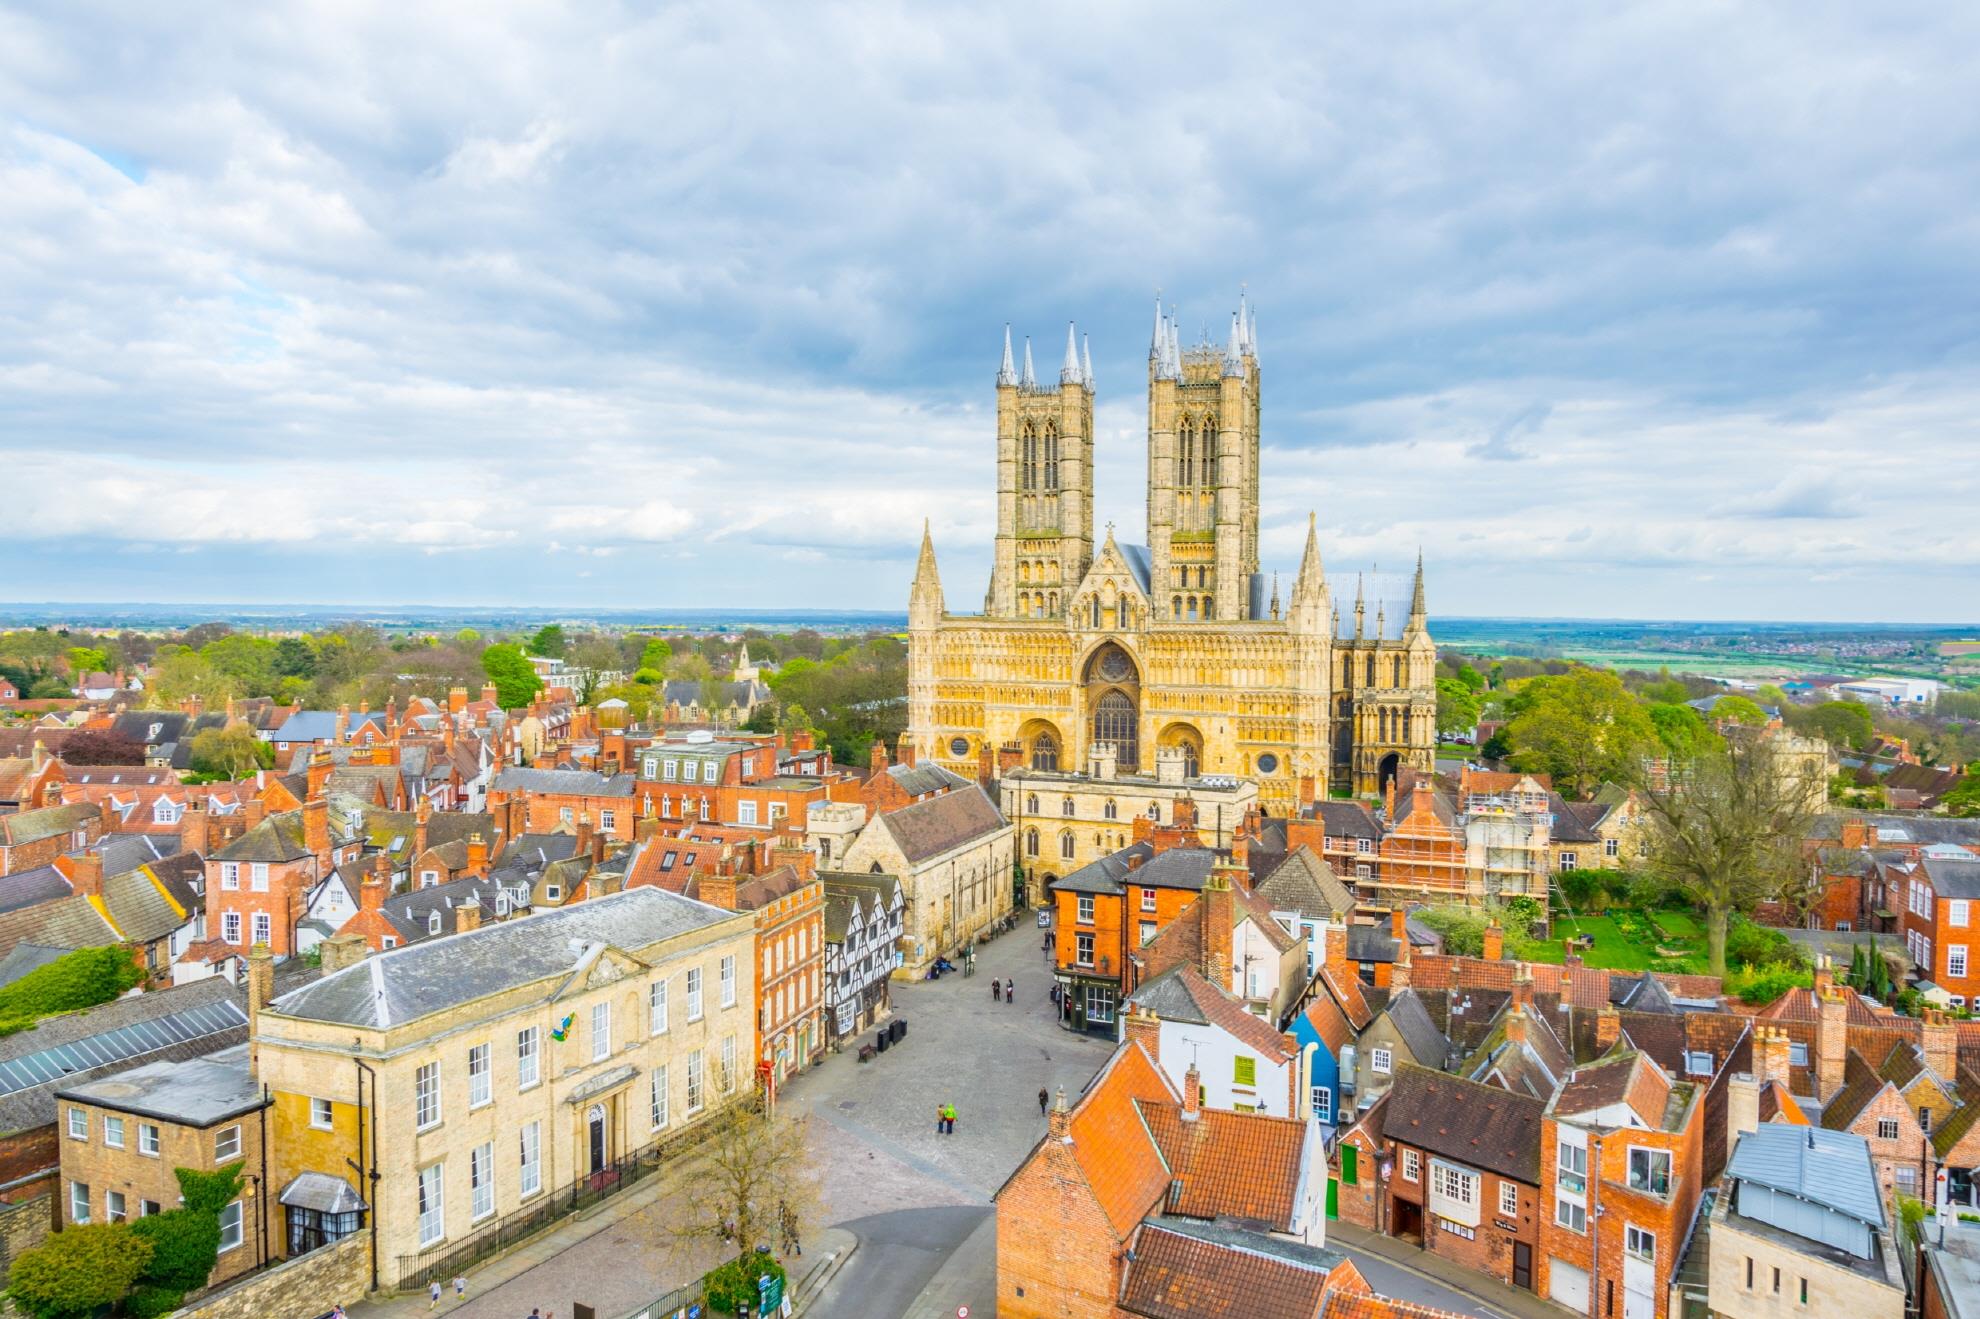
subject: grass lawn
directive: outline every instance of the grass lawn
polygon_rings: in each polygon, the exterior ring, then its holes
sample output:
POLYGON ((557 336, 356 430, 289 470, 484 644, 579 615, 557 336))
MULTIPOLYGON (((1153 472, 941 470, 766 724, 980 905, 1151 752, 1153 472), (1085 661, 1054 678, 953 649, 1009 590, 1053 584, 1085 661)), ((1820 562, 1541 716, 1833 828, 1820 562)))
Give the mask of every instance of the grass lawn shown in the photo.
MULTIPOLYGON (((1609 916, 1559 917, 1554 923, 1553 955, 1543 959, 1552 962, 1561 960, 1561 940, 1587 935, 1594 938, 1593 946, 1582 950, 1581 956, 1585 965, 1605 969, 1634 972, 1669 969, 1672 959, 1658 957, 1656 941, 1646 934, 1632 939, 1609 916)), ((1696 921, 1687 914, 1658 912, 1657 920, 1671 938, 1670 946, 1677 944, 1696 945, 1698 936, 1696 921)))
POLYGON ((1677 910, 1659 910, 1654 913, 1655 922, 1672 938, 1683 940, 1702 940, 1704 936, 1703 926, 1694 913, 1677 910))

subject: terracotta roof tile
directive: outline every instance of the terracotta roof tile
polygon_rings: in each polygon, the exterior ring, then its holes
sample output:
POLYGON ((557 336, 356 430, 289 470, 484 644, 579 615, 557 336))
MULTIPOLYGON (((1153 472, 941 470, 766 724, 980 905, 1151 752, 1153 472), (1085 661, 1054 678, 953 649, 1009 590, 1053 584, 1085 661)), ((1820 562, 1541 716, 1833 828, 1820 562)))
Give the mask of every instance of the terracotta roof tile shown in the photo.
POLYGON ((1312 1319, 1319 1314, 1332 1281, 1349 1274, 1358 1280, 1359 1274, 1340 1252, 1275 1239, 1225 1226, 1159 1219, 1142 1226, 1123 1276, 1119 1305, 1122 1312, 1151 1319, 1312 1319))
POLYGON ((1170 1181, 1169 1171, 1135 1104, 1137 1100, 1176 1102, 1178 1097, 1138 1042, 1120 1046, 1069 1117, 1068 1133, 1074 1155, 1092 1191, 1115 1230, 1123 1238, 1158 1204, 1170 1181))
POLYGON ((1228 1218, 1278 1231, 1290 1230, 1298 1197, 1298 1180, 1308 1126, 1299 1120, 1203 1108, 1193 1120, 1185 1118, 1180 1103, 1142 1101, 1137 1106, 1168 1167, 1171 1180, 1165 1206, 1167 1212, 1194 1218, 1228 1218))

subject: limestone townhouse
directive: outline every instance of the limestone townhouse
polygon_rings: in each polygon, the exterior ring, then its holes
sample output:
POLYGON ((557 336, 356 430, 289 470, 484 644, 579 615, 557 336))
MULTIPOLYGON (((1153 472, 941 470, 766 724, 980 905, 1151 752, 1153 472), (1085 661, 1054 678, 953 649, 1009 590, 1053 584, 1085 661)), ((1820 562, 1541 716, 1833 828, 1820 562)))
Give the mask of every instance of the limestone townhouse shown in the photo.
POLYGON ((469 1237, 582 1181, 598 1186, 620 1175, 627 1160, 749 1093, 756 987, 753 914, 727 911, 657 888, 642 888, 377 954, 276 999, 254 1019, 258 1074, 271 1090, 272 1184, 283 1187, 306 1172, 349 1181, 372 1209, 381 1284, 390 1287, 460 1247, 469 1237))

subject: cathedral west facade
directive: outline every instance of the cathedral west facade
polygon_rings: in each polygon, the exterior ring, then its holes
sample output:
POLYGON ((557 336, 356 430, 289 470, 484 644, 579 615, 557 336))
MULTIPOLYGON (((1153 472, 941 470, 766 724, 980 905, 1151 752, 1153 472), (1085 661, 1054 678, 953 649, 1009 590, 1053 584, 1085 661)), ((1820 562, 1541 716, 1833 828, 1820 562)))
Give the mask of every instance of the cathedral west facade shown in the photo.
POLYGON ((1241 304, 1223 346, 1180 347, 1175 322, 1158 304, 1148 366, 1147 545, 1117 543, 1110 528, 1096 546, 1093 523, 1093 374, 1071 331, 1056 385, 1036 380, 1027 342, 1021 371, 1013 360, 1008 329, 997 384, 997 527, 993 568, 981 615, 946 610, 932 544, 925 534, 910 601, 909 736, 918 753, 966 775, 985 760, 1069 773, 1110 762, 1118 775, 1241 776, 1259 781, 1261 801, 1280 812, 1309 792, 1379 793, 1402 765, 1430 769, 1435 745, 1435 647, 1428 633, 1420 557, 1407 611, 1357 599, 1345 620, 1331 597, 1311 517, 1301 563, 1285 600, 1259 562, 1261 379, 1252 314, 1241 304))

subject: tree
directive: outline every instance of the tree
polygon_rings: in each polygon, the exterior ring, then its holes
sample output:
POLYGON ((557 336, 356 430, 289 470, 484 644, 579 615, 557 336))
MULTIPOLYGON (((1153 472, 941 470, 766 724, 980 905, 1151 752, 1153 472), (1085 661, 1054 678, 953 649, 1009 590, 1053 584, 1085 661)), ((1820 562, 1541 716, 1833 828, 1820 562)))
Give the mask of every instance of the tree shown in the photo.
POLYGON ((572 650, 572 660, 578 666, 588 670, 608 672, 620 670, 622 658, 619 647, 604 637, 590 637, 580 642, 572 650))
POLYGON ((211 642, 200 651, 201 657, 219 673, 232 680, 236 689, 243 694, 257 696, 272 695, 278 676, 274 665, 279 651, 277 644, 260 638, 238 633, 211 642))
POLYGON ((220 707, 240 691, 236 680, 218 669, 200 653, 183 647, 160 647, 146 693, 146 702, 153 709, 178 709, 190 698, 197 697, 208 707, 220 707))
POLYGON ((538 656, 555 658, 564 656, 566 646, 566 638, 564 630, 560 624, 545 624, 529 639, 528 646, 530 653, 538 656))
POLYGON ((1727 695, 1712 704, 1710 715, 1715 722, 1736 724, 1747 727, 1763 727, 1769 722, 1769 717, 1761 706, 1749 698, 1738 695, 1727 695))
POLYGON ((534 667, 515 644, 499 643, 487 647, 481 654, 481 664, 488 681, 496 686, 498 703, 506 709, 527 705, 543 684, 534 667))
POLYGON ((1654 749, 1656 734, 1648 715, 1613 672, 1583 667, 1562 675, 1533 678, 1519 690, 1521 710, 1506 729, 1514 751, 1510 761, 1517 770, 1550 773, 1559 792, 1579 797, 1604 781, 1624 781, 1634 777, 1645 754, 1654 749))
POLYGON ((310 678, 315 676, 317 671, 317 654, 309 639, 301 637, 286 637, 277 642, 272 665, 273 672, 280 677, 310 678))
POLYGON ((1458 678, 1438 678, 1436 682, 1437 702, 1437 731, 1445 737, 1468 736, 1476 727, 1482 705, 1473 688, 1458 678))
POLYGON ((1943 796, 1943 804, 1950 815, 1963 818, 1980 817, 1980 760, 1966 766, 1966 771, 1958 783, 1943 796))
POLYGON ((1638 695, 1652 705, 1683 705, 1691 699, 1690 693, 1683 683, 1670 678, 1661 678, 1646 684, 1639 689, 1638 695))
POLYGON ((197 773, 221 776, 230 780, 242 779, 255 770, 273 767, 273 746, 262 741, 244 723, 228 727, 205 730, 195 735, 190 746, 189 768, 197 773))
POLYGON ((79 681, 86 673, 107 671, 110 667, 110 661, 106 652, 100 649, 75 645, 65 652, 71 668, 71 672, 79 681))
POLYGON ((463 627, 455 635, 455 643, 465 650, 473 650, 481 639, 481 635, 476 629, 469 627, 463 627))
POLYGON ((1472 692, 1477 693, 1485 690, 1487 683, 1486 677, 1469 662, 1459 664, 1455 674, 1456 679, 1472 692))
POLYGON ((653 638, 645 642, 635 667, 641 670, 653 670, 664 672, 673 654, 673 648, 665 639, 653 638))
POLYGON ((813 1216, 815 1198, 808 1118, 768 1113, 757 1096, 730 1105, 703 1122, 703 1140, 695 1153, 676 1164, 670 1203, 680 1206, 671 1225, 676 1240, 684 1246, 724 1243, 745 1259, 760 1245, 778 1246, 786 1221, 801 1233, 813 1216))
POLYGON ((1874 719, 1868 706, 1852 700, 1835 700, 1811 708, 1791 710, 1787 721, 1794 730, 1805 735, 1819 737, 1835 746, 1862 749, 1875 734, 1874 719))
POLYGON ((1648 714, 1657 737, 1668 753, 1681 757, 1690 757, 1713 735, 1698 711, 1685 704, 1654 704, 1649 707, 1648 714))
POLYGON ((1649 831, 1651 872, 1679 886, 1704 912, 1710 973, 1725 975, 1728 924, 1735 913, 1748 914, 1761 902, 1783 899, 1802 877, 1801 850, 1821 801, 1821 793, 1811 791, 1800 764, 1775 752, 1772 738, 1750 735, 1723 741, 1713 739, 1689 759, 1673 759, 1661 781, 1642 776, 1638 784, 1649 831))
POLYGON ((143 744, 109 730, 85 730, 74 732, 62 742, 59 750, 62 760, 74 765, 143 765, 145 757, 145 748, 143 744))
POLYGON ((15 1304, 37 1319, 85 1319, 123 1298, 151 1260, 153 1244, 123 1223, 72 1226, 48 1239, 45 1245, 23 1252, 10 1267, 8 1294, 15 1304))
POLYGON ((704 656, 694 651, 685 651, 673 656, 668 663, 666 671, 668 679, 698 683, 707 682, 713 675, 712 667, 704 656))

